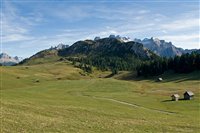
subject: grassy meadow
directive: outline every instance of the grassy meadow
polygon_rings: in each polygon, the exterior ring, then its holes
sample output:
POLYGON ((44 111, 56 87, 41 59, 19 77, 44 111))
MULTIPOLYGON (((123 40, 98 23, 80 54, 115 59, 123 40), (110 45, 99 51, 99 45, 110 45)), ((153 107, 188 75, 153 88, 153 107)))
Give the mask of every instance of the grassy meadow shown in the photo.
POLYGON ((109 74, 108 72, 101 73, 97 71, 91 75, 85 75, 80 69, 72 67, 69 63, 58 63, 48 64, 25 66, 1 67, 1 102, 1 133, 54 133, 64 133, 62 132, 71 133, 120 133, 124 132, 129 133, 138 133, 142 132, 157 133, 171 133, 175 132, 188 133, 198 133, 200 130, 200 86, 199 82, 200 76, 200 72, 196 72, 189 74, 166 74, 162 75, 164 82, 155 82, 156 77, 149 79, 131 79, 127 80, 111 78, 97 78, 101 75, 105 76, 109 74), (182 100, 175 102, 171 101, 171 94, 178 93, 183 99, 183 94, 186 90, 190 90, 194 92, 195 98, 189 101, 182 100))

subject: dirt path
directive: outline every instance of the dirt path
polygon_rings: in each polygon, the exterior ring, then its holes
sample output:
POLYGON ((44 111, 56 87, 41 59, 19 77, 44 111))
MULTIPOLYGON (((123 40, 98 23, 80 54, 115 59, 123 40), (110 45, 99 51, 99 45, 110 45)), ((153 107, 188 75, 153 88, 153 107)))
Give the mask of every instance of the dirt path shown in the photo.
MULTIPOLYGON (((117 100, 115 99, 103 97, 100 97, 88 95, 83 94, 83 92, 79 92, 79 96, 83 96, 92 98, 97 99, 110 101, 121 104, 130 106, 143 109, 156 112, 166 114, 177 114, 177 112, 173 112, 162 110, 155 109, 146 107, 139 105, 126 102, 117 100)), ((87 88, 87 87, 92 85, 94 82, 93 80, 90 82, 91 83, 86 86, 83 88, 87 88)), ((67 92, 71 94, 74 93, 73 91, 71 92, 67 92)), ((77 93, 76 94, 77 96, 77 93)))
POLYGON ((128 103, 123 101, 121 101, 114 99, 102 97, 89 96, 87 97, 91 97, 97 99, 107 100, 118 103, 130 106, 143 109, 156 112, 167 114, 178 114, 175 112, 173 112, 161 110, 149 108, 139 105, 135 104, 128 103))

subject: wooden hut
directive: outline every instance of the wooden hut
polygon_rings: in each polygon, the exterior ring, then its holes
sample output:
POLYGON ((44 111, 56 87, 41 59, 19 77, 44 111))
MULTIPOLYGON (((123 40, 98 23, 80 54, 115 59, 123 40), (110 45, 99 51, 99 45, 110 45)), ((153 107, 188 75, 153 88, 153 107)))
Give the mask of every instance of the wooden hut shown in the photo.
POLYGON ((178 94, 174 94, 171 96, 172 100, 173 101, 178 101, 180 96, 178 94))
POLYGON ((184 99, 186 100, 190 100, 194 97, 194 93, 190 91, 186 91, 183 95, 184 95, 184 99))

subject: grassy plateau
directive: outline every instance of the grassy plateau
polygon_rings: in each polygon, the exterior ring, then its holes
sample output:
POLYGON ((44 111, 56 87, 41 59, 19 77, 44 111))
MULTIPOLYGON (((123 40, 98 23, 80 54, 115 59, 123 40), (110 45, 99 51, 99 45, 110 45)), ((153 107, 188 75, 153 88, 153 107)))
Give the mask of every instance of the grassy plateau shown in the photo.
POLYGON ((109 72, 102 73, 97 71, 90 75, 84 75, 80 69, 72 67, 69 63, 49 63, 37 65, 27 66, 0 67, 1 75, 1 89, 0 94, 1 98, 0 102, 1 106, 0 116, 1 122, 1 133, 60 133, 135 133, 145 132, 150 133, 196 133, 200 132, 200 72, 196 72, 188 74, 171 74, 169 73, 162 75, 163 82, 156 82, 156 77, 149 79, 135 79, 123 80, 120 76, 113 78, 99 78, 97 77, 109 75, 109 72), (186 90, 193 91, 195 95, 193 100, 180 100, 176 102, 172 101, 170 96, 175 93, 179 94, 183 99, 183 94, 186 90))

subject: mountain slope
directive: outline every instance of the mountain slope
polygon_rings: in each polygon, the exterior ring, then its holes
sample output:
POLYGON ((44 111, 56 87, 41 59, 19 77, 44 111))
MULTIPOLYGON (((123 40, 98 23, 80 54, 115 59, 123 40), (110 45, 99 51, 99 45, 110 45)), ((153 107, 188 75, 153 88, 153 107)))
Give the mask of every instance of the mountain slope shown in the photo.
POLYGON ((95 41, 91 40, 79 41, 73 44, 73 45, 68 48, 61 50, 60 50, 58 54, 61 56, 104 56, 102 57, 108 56, 112 56, 119 57, 123 58, 127 56, 131 56, 136 58, 145 59, 150 59, 154 56, 155 56, 151 51, 143 47, 143 45, 139 43, 133 41, 125 42, 121 40, 114 38, 109 38, 111 37, 107 38, 99 39, 95 41))
POLYGON ((58 60, 59 58, 57 54, 58 52, 58 50, 54 49, 46 49, 48 50, 44 50, 37 53, 29 58, 25 59, 21 62, 18 64, 29 65, 40 64, 50 62, 54 62, 58 60))
POLYGON ((93 66, 100 70, 105 71, 110 70, 114 73, 117 73, 118 70, 129 70, 131 71, 136 70, 137 66, 142 63, 142 61, 150 60, 153 59, 158 58, 158 56, 146 48, 144 48, 142 44, 132 41, 128 41, 127 43, 127 39, 117 37, 109 36, 111 37, 101 39, 91 40, 78 41, 69 47, 63 49, 53 48, 48 49, 37 53, 36 54, 20 63, 20 64, 25 65, 30 65, 46 63, 61 61, 66 60, 71 61, 74 66, 80 68, 85 71, 91 73, 92 71, 92 66, 93 66))
POLYGON ((18 64, 29 65, 40 64, 50 62, 54 62, 60 59, 60 57, 58 55, 58 50, 62 50, 62 49, 70 47, 68 45, 60 44, 58 46, 49 48, 50 49, 43 50, 28 58, 23 60, 23 61, 18 64))
POLYGON ((87 72, 91 73, 92 71, 92 66, 94 66, 98 69, 104 71, 111 70, 113 74, 117 74, 119 70, 120 71, 124 70, 133 71, 144 61, 159 58, 158 56, 146 48, 144 48, 142 44, 133 41, 129 41, 127 42, 121 39, 116 38, 117 37, 111 37, 100 39, 91 40, 79 41, 75 43, 71 46, 68 48, 61 50, 58 51, 58 55, 61 56, 66 59, 72 61, 75 66, 80 68, 87 72))

